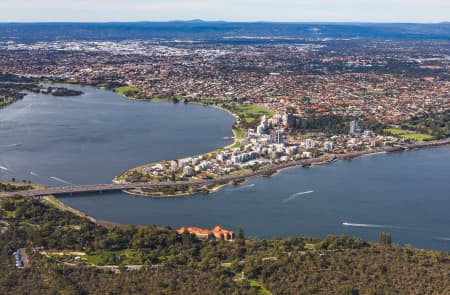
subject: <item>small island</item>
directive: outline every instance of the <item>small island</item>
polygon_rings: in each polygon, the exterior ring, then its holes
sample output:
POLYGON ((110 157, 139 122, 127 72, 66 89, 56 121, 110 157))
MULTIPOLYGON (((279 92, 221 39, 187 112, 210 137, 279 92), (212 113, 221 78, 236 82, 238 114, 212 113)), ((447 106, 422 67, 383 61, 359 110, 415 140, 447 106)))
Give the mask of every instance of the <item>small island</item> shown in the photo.
POLYGON ((47 87, 39 84, 39 79, 35 78, 32 78, 5 73, 0 73, 0 108, 5 107, 17 101, 23 99, 29 92, 34 93, 49 94, 55 96, 78 96, 83 94, 83 92, 76 90, 63 87, 52 87, 54 86, 47 87))
POLYGON ((83 94, 83 92, 78 90, 70 89, 62 87, 48 87, 45 91, 45 87, 42 91, 41 89, 41 93, 48 93, 54 96, 79 96, 83 94))

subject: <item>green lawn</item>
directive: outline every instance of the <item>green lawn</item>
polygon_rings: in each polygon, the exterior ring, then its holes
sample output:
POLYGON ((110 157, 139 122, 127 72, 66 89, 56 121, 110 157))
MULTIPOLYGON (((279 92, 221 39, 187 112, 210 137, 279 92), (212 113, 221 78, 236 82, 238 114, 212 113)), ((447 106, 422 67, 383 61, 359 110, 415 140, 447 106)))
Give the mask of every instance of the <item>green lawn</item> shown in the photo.
POLYGON ((240 148, 242 145, 243 144, 239 141, 235 142, 231 147, 232 148, 240 148))
POLYGON ((310 243, 307 244, 306 243, 304 248, 307 250, 315 250, 315 245, 310 243))
POLYGON ((46 205, 55 209, 60 210, 61 210, 61 208, 57 206, 51 202, 50 202, 46 200, 42 200, 41 202, 46 205))
POLYGON ((398 136, 407 133, 405 130, 393 128, 386 128, 388 129, 384 129, 384 131, 392 135, 398 136))
POLYGON ((202 105, 216 105, 221 102, 219 99, 211 98, 202 98, 200 99, 196 99, 188 100, 188 103, 202 105))
POLYGON ((239 116, 240 120, 241 120, 247 123, 252 123, 260 119, 263 115, 267 115, 269 117, 273 116, 274 114, 273 112, 266 108, 260 105, 253 104, 251 105, 237 105, 231 109, 232 112, 239 116))
POLYGON ((405 130, 393 128, 384 129, 385 132, 392 135, 401 137, 406 139, 410 139, 415 141, 419 141, 420 142, 426 140, 431 139, 434 137, 432 135, 419 133, 412 133, 405 130))
POLYGON ((6 218, 15 218, 15 211, 5 211, 7 210, 4 211, 6 218))
POLYGON ((258 293, 261 294, 266 295, 270 295, 274 294, 267 289, 260 283, 258 281, 249 279, 248 281, 249 281, 250 286, 258 289, 258 293))
POLYGON ((123 87, 118 87, 114 89, 115 91, 124 96, 129 98, 133 98, 135 97, 142 92, 142 89, 138 87, 132 86, 121 86, 123 87))
POLYGON ((432 139, 433 137, 433 136, 426 134, 416 134, 410 133, 412 134, 407 134, 401 135, 402 137, 416 141, 423 142, 421 141, 432 139))
POLYGON ((234 136, 237 138, 239 138, 243 137, 244 133, 244 130, 241 128, 235 128, 237 129, 233 129, 234 136))
POLYGON ((85 257, 87 261, 91 264, 96 265, 115 265, 119 264, 132 265, 136 265, 141 263, 138 260, 134 251, 130 249, 124 249, 126 250, 114 251, 104 250, 100 250, 93 252, 87 253, 85 257))

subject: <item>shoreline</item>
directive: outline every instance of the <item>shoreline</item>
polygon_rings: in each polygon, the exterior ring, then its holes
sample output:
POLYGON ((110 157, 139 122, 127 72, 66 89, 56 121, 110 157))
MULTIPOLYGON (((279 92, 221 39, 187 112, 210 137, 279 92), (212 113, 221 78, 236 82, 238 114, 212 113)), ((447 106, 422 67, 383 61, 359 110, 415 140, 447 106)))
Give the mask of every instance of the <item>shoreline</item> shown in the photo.
MULTIPOLYGON (((140 101, 138 100, 160 103, 160 102, 167 103, 174 103, 169 100, 163 100, 143 99, 132 97, 126 96, 118 92, 108 89, 104 89, 104 90, 113 92, 127 100, 133 100, 140 101)), ((124 171, 119 174, 112 179, 112 183, 118 183, 117 178, 128 172, 132 170, 140 169, 144 168, 149 165, 156 164, 172 160, 160 160, 162 161, 148 163, 131 168, 124 171)), ((233 128, 231 129, 233 136, 231 137, 232 141, 229 145, 215 149, 216 150, 206 152, 201 155, 212 153, 216 151, 231 148, 239 142, 239 141, 233 128)), ((224 111, 233 117, 237 120, 240 118, 238 116, 227 109, 216 105, 208 105, 200 103, 189 103, 187 104, 208 107, 209 107, 224 111)), ((160 196, 163 197, 172 197, 188 195, 190 194, 182 194, 180 195, 172 195, 160 196)), ((146 194, 134 193, 129 193, 133 195, 144 196, 151 196, 146 194)), ((159 197, 158 195, 153 197, 159 197)))
POLYGON ((90 216, 83 212, 68 205, 61 201, 57 198, 51 195, 48 196, 40 197, 41 201, 46 202, 60 210, 69 212, 73 214, 86 219, 96 224, 107 227, 119 226, 123 224, 120 224, 115 222, 100 220, 95 219, 94 217, 90 216))
MULTIPOLYGON (((138 189, 134 190, 128 189, 122 191, 132 195, 158 198, 178 197, 193 195, 214 193, 219 191, 224 187, 228 185, 239 185, 244 183, 253 178, 260 177, 270 177, 292 168, 317 166, 332 163, 338 160, 353 159, 360 157, 392 152, 399 151, 405 151, 413 149, 419 149, 450 144, 450 138, 446 138, 448 139, 423 142, 419 142, 388 147, 379 148, 343 154, 325 154, 317 158, 313 158, 300 160, 291 160, 279 163, 273 163, 260 169, 252 171, 247 171, 243 174, 234 176, 223 176, 208 180, 197 179, 180 183, 177 181, 163 181, 160 185, 175 186, 179 184, 189 185, 191 189, 182 191, 177 191, 170 194, 166 194, 159 192, 148 192, 138 189)), ((112 183, 133 183, 119 180, 125 173, 156 164, 170 161, 170 159, 157 162, 149 163, 126 170, 119 175, 113 178, 112 183)), ((236 143, 240 142, 238 137, 234 136, 232 143, 224 147, 197 155, 207 155, 225 149, 232 148, 236 143)), ((224 111, 238 119, 239 117, 227 109, 216 105, 196 104, 206 107, 212 107, 224 111)), ((122 95, 120 93, 111 91, 128 100, 141 100, 135 98, 122 95)))
POLYGON ((65 204, 55 197, 51 195, 47 196, 45 196, 40 198, 42 201, 47 202, 52 205, 63 211, 67 211, 72 213, 80 217, 85 218, 94 223, 95 223, 99 222, 94 218, 80 211, 65 204))
MULTIPOLYGON (((254 178, 261 177, 270 177, 275 176, 289 169, 307 167, 319 166, 336 162, 342 160, 351 160, 369 156, 414 150, 443 147, 450 145, 450 137, 446 139, 408 144, 401 146, 388 147, 351 153, 336 155, 330 153, 327 157, 307 159, 309 160, 285 162, 281 165, 287 165, 283 168, 280 164, 273 165, 266 170, 270 173, 264 173, 264 171, 258 171, 245 175, 241 175, 229 180, 219 180, 213 187, 209 188, 205 191, 191 192, 193 191, 172 195, 151 195, 137 192, 123 191, 128 194, 140 197, 156 198, 160 199, 193 196, 201 194, 212 194, 217 192, 230 185, 242 185, 254 178), (238 184, 234 183, 236 179, 240 182, 238 184)), ((98 220, 82 212, 67 205, 54 196, 50 196, 54 201, 46 200, 60 209, 71 212, 86 218, 94 223, 106 226, 116 226, 121 225, 118 223, 98 220)), ((229 114, 236 118, 238 117, 227 109, 213 105, 196 104, 206 107, 211 107, 225 111, 229 114)), ((234 135, 232 144, 216 149, 219 150, 226 148, 230 148, 238 142, 238 138, 234 135)), ((126 97, 114 92, 126 99, 135 100, 140 99, 126 97)), ((140 167, 144 167, 150 164, 146 164, 126 171, 132 170, 140 167)), ((205 153, 206 154, 216 151, 216 150, 205 153)))
MULTIPOLYGON (((253 171, 252 173, 236 176, 215 179, 211 180, 211 184, 213 187, 207 189, 207 193, 213 193, 217 192, 224 187, 239 182, 239 185, 245 183, 251 179, 259 177, 272 177, 286 170, 296 168, 311 167, 329 164, 343 160, 351 160, 369 156, 423 149, 441 147, 450 145, 450 138, 442 140, 430 141, 429 142, 408 144, 403 146, 387 147, 374 150, 361 151, 343 154, 330 154, 315 158, 303 160, 291 161, 280 164, 276 164, 260 170, 253 171)), ((157 196, 143 192, 142 193, 132 194, 136 195, 154 198, 158 198, 179 197, 193 195, 201 193, 202 192, 193 192, 191 191, 178 194, 157 196)), ((193 184, 201 184, 205 187, 205 184, 193 181, 193 184)), ((138 168, 133 168, 133 170, 138 168)), ((123 192, 128 193, 128 191, 123 192)))
MULTIPOLYGON (((344 154, 326 154, 320 157, 302 160, 289 161, 282 164, 274 164, 270 167, 245 175, 241 175, 237 177, 231 177, 222 179, 218 178, 211 188, 206 188, 206 194, 214 193, 220 191, 223 187, 234 184, 238 181, 240 186, 253 178, 260 177, 272 177, 288 169, 306 167, 310 167, 330 164, 339 160, 347 160, 356 159, 362 157, 395 152, 449 145, 450 143, 450 138, 446 139, 422 142, 416 142, 400 146, 386 147, 376 149, 357 152, 352 152, 344 154)), ((197 191, 182 192, 169 195, 157 195, 140 191, 136 191, 124 190, 125 193, 137 196, 155 198, 159 198, 180 197, 199 194, 205 192, 197 191)), ((120 183, 119 179, 125 174, 129 172, 144 168, 150 165, 166 162, 172 160, 164 160, 162 161, 149 163, 128 169, 112 179, 112 183, 120 183)), ((226 146, 202 154, 191 156, 192 157, 210 154, 219 150, 227 149, 231 148, 239 142, 233 128, 231 128, 233 133, 233 142, 226 146)), ((232 116, 239 121, 239 117, 228 109, 215 105, 208 105, 200 103, 194 103, 200 106, 215 108, 226 112, 232 116)), ((135 100, 140 100, 133 97, 129 97, 115 92, 126 99, 135 100)), ((195 185, 195 181, 192 183, 195 185)))
MULTIPOLYGON (((417 146, 411 145, 406 148, 391 148, 391 150, 377 151, 372 151, 360 152, 356 155, 349 158, 345 158, 349 154, 343 155, 342 154, 340 159, 334 159, 326 161, 316 161, 310 165, 304 166, 299 164, 276 169, 269 177, 275 176, 290 169, 298 168, 319 166, 332 163, 343 160, 350 160, 364 157, 401 152, 403 152, 426 149, 448 147, 450 146, 450 138, 444 139, 446 140, 434 141, 420 144, 417 146)), ((66 204, 54 196, 48 196, 40 198, 40 199, 48 202, 59 209, 64 211, 68 211, 81 217, 86 218, 90 221, 100 225, 108 227, 120 226, 124 224, 115 222, 102 220, 98 220, 90 216, 85 213, 66 204)), ((190 192, 180 195, 149 196, 150 195, 122 191, 126 193, 138 197, 155 198, 161 199, 191 196, 199 194, 190 192)), ((232 181, 215 186, 207 191, 209 193, 216 193, 225 187, 233 184, 232 181)), ((263 176, 263 175, 257 173, 249 176, 240 176, 243 181, 238 185, 242 185, 252 179, 263 176)))

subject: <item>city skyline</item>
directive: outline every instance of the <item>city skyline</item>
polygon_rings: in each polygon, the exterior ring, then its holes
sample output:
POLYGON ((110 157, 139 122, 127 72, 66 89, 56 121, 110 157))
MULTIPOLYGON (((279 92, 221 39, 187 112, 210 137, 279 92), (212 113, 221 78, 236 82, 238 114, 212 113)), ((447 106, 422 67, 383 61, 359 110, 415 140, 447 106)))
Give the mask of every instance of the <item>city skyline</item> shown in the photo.
POLYGON ((390 1, 386 0, 377 1, 371 0, 358 1, 352 0, 333 1, 329 0, 302 0, 298 1, 290 0, 267 0, 259 1, 251 0, 239 1, 235 0, 225 1, 215 1, 195 0, 185 1, 179 0, 157 1, 132 0, 126 2, 115 0, 108 1, 102 0, 91 1, 81 0, 76 2, 65 0, 44 0, 31 2, 23 0, 18 0, 12 3, 0 3, 0 22, 87 22, 134 21, 163 21, 200 19, 208 21, 218 20, 251 22, 258 21, 287 22, 406 22, 428 23, 445 22, 450 21, 450 2, 442 0, 415 0, 411 1, 401 0, 390 1))

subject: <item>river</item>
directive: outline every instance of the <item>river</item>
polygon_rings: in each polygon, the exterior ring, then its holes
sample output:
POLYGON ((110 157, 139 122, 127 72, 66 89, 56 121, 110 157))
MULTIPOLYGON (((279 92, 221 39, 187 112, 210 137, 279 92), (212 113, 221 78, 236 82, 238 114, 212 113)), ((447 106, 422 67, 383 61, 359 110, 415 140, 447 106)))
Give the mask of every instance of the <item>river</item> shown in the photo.
MULTIPOLYGON (((441 148, 368 156, 350 161, 343 161, 323 166, 287 170, 270 178, 258 178, 240 186, 229 186, 215 194, 161 199, 138 197, 120 193, 101 195, 81 195, 59 198, 64 202, 98 219, 127 224, 147 224, 168 225, 175 228, 184 225, 190 225, 208 228, 218 225, 235 230, 242 225, 247 236, 267 238, 304 235, 324 237, 328 234, 344 234, 375 241, 380 231, 392 233, 393 241, 418 247, 450 251, 450 147, 441 148)), ((220 110, 193 105, 127 100, 112 92, 91 88, 82 88, 86 95, 78 97, 56 97, 34 94, 0 111, 0 179, 25 179, 50 185, 79 184, 106 182, 124 170, 144 163, 198 154, 231 143, 223 138, 231 135, 230 127, 234 120, 231 116, 220 110)))
POLYGON ((27 180, 53 186, 59 186, 68 184, 90 184, 111 182, 113 177, 132 167, 155 161, 184 157, 216 149, 232 142, 223 138, 233 136, 230 128, 235 119, 223 111, 202 106, 133 100, 126 99, 113 92, 89 87, 70 87, 82 91, 85 95, 74 97, 58 97, 40 94, 32 94, 0 111, 0 168, 0 180, 9 180, 13 177, 20 181, 27 180))

